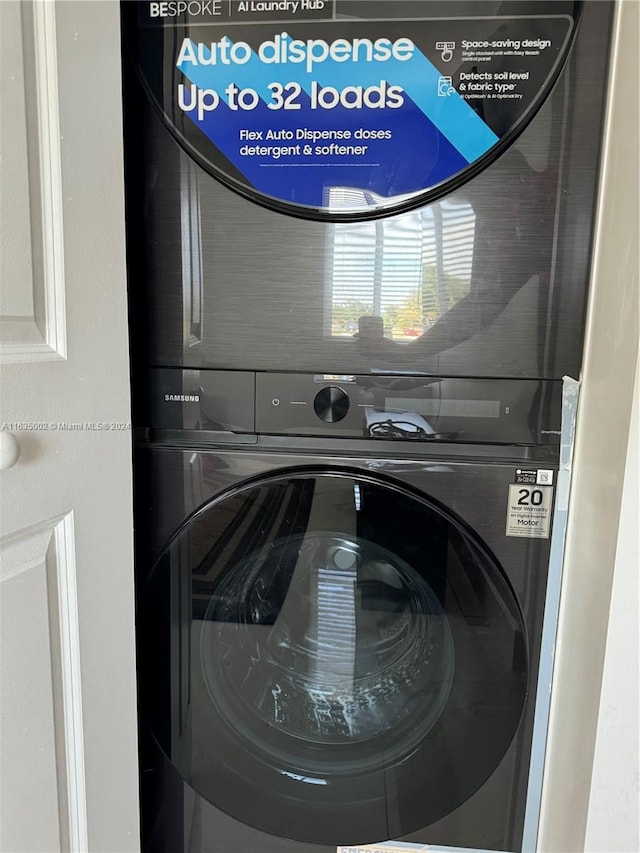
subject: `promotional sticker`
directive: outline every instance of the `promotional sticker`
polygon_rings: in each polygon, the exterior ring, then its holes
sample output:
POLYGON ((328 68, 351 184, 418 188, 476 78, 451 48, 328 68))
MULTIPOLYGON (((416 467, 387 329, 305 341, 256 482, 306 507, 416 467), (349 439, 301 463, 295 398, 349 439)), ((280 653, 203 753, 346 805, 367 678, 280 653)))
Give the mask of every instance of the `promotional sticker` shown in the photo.
MULTIPOLYGON (((573 18, 565 14, 507 17, 393 19, 389 1, 366 5, 380 9, 381 20, 353 18, 353 3, 294 0, 226 0, 222 2, 138 3, 138 65, 146 86, 172 130, 189 154, 223 182, 263 203, 321 213, 368 213, 408 204, 472 174, 490 157, 496 155, 541 103, 560 66, 573 30, 573 18)), ((434 4, 424 2, 425 16, 434 4)), ((573 4, 558 3, 558 12, 573 4)))
POLYGON ((433 851, 433 853, 437 853, 437 850, 431 846, 416 844, 406 844, 402 843, 396 844, 392 842, 387 843, 359 846, 342 846, 337 848, 337 853, 420 853, 420 851, 433 851))
MULTIPOLYGON (((506 536, 533 538, 549 538, 553 492, 553 487, 549 485, 537 485, 535 477, 532 485, 525 485, 523 481, 515 484, 509 485, 507 509, 506 536)), ((553 472, 544 472, 549 475, 553 472)))

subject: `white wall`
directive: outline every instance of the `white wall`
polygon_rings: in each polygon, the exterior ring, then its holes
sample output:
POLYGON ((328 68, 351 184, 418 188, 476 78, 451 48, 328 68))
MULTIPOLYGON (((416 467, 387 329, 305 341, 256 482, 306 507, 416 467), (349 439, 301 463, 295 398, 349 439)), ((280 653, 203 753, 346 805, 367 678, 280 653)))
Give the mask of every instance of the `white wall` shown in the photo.
POLYGON ((549 728, 538 849, 547 853, 577 853, 586 849, 617 853, 640 850, 633 808, 638 792, 637 756, 632 747, 638 733, 637 712, 631 707, 638 697, 632 676, 637 677, 637 634, 632 630, 638 615, 637 586, 637 514, 633 516, 638 487, 637 440, 627 460, 639 332, 638 239, 640 228, 638 213, 638 41, 640 4, 635 0, 622 0, 618 3, 593 270, 582 387, 579 405, 549 728), (608 628, 609 638, 604 683, 602 679, 608 628))
POLYGON ((636 375, 635 395, 622 503, 620 529, 616 559, 600 707, 586 837, 585 850, 591 853, 610 851, 617 853, 638 853, 640 849, 640 769, 639 765, 640 691, 639 668, 640 631, 638 621, 640 542, 640 363, 636 375))

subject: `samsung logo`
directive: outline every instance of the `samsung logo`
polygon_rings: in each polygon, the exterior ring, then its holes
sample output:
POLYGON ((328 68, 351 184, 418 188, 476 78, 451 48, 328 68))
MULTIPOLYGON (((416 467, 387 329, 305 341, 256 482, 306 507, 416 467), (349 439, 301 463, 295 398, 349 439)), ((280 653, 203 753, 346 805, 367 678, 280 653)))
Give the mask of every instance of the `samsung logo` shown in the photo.
POLYGON ((194 394, 190 395, 184 394, 165 394, 164 397, 165 402, 200 402, 200 395, 194 394))

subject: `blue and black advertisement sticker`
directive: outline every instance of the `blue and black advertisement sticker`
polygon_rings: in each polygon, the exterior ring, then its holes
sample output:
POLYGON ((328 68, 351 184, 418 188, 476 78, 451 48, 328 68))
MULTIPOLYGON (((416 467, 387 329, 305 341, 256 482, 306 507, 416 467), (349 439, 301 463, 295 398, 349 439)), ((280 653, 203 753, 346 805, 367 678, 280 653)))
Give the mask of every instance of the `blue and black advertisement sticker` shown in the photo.
POLYGON ((565 2, 555 4, 558 14, 524 14, 537 4, 521 3, 522 16, 429 17, 431 2, 413 4, 425 17, 408 19, 388 17, 393 2, 364 3, 368 10, 388 15, 375 20, 342 14, 340 0, 186 0, 138 4, 138 64, 142 77, 170 127, 187 151, 217 178, 258 201, 298 213, 376 215, 443 193, 449 184, 471 176, 510 142, 544 100, 566 53, 574 24, 565 2))

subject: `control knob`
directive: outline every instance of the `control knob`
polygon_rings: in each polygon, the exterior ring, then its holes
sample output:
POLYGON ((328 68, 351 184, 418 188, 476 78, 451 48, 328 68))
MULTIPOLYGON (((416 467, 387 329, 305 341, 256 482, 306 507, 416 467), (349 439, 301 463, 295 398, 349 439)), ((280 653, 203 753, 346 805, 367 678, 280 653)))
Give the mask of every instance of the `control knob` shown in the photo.
POLYGON ((328 423, 336 423, 343 419, 346 415, 349 409, 350 401, 348 396, 341 388, 333 386, 327 386, 319 391, 315 397, 314 402, 314 409, 318 417, 322 420, 328 423))

